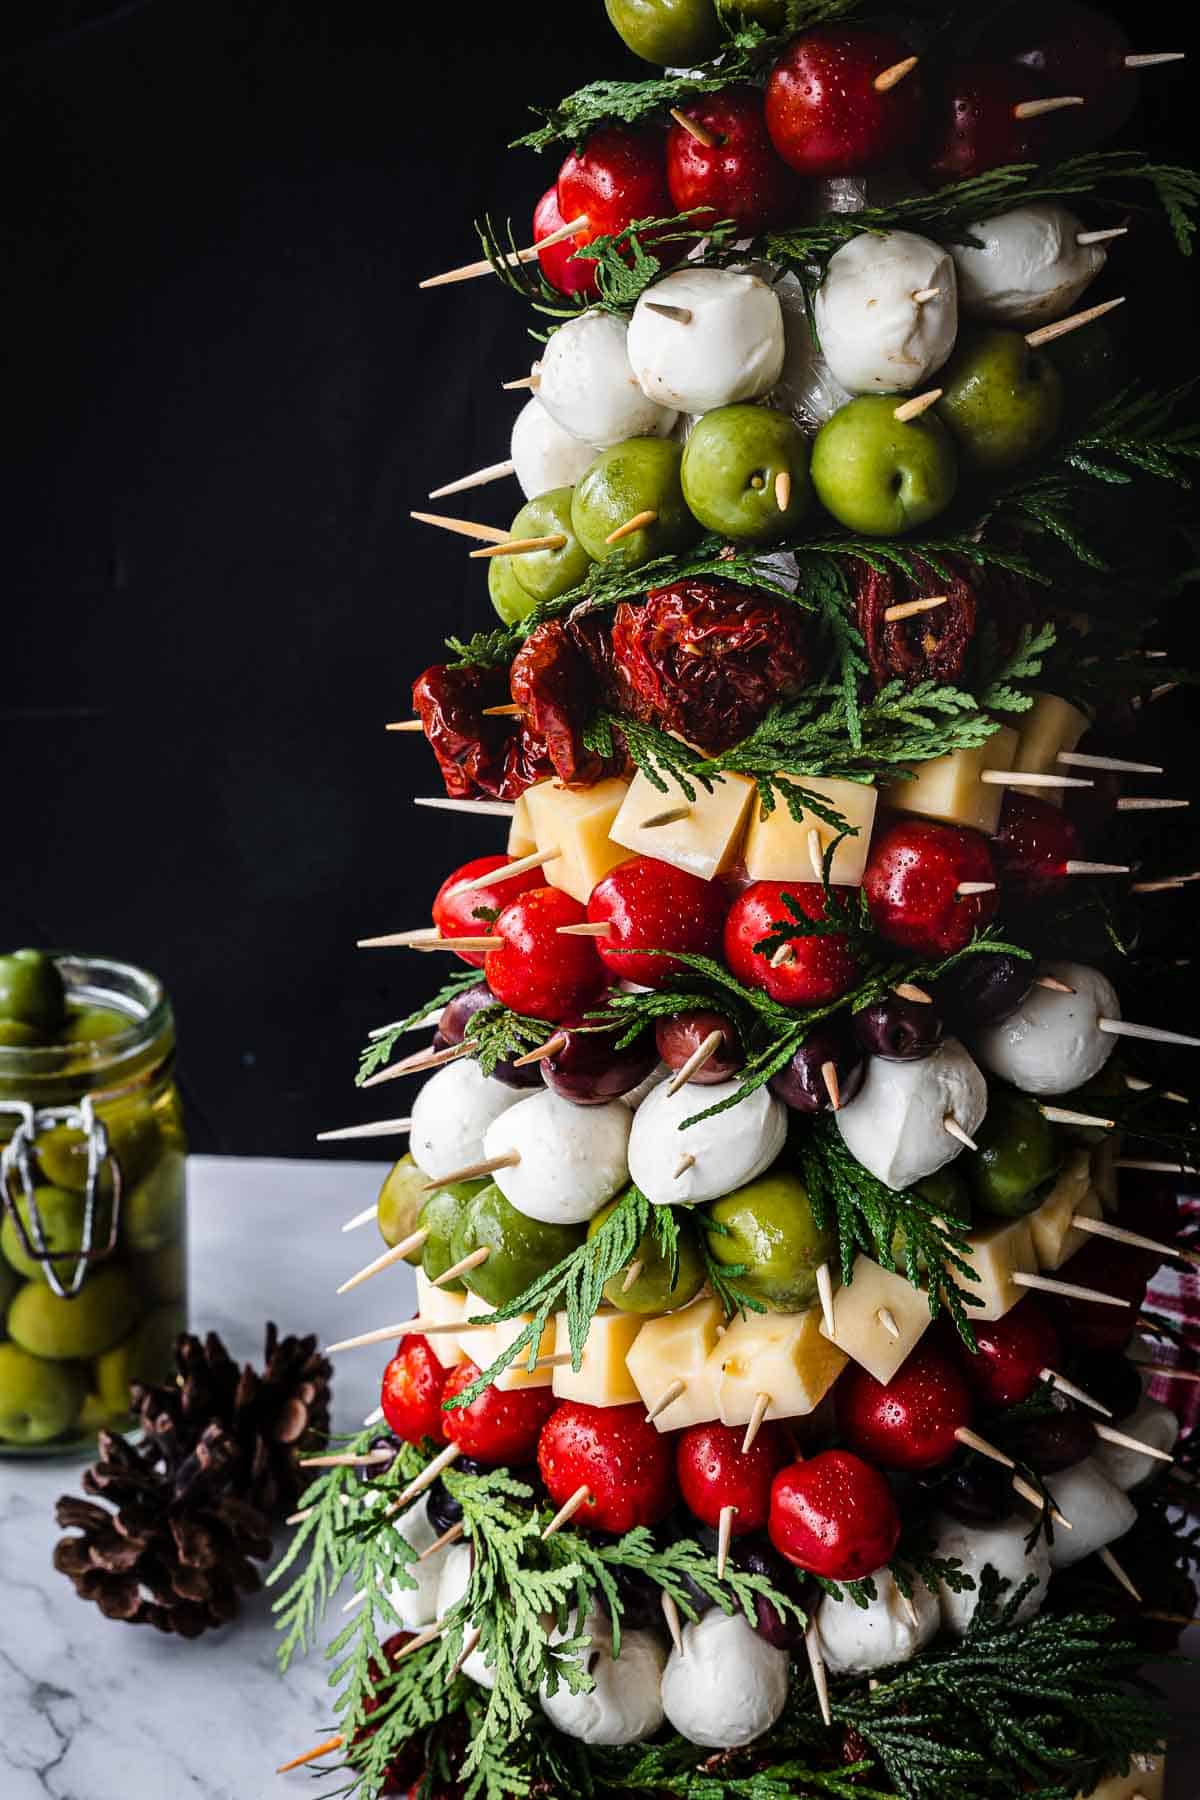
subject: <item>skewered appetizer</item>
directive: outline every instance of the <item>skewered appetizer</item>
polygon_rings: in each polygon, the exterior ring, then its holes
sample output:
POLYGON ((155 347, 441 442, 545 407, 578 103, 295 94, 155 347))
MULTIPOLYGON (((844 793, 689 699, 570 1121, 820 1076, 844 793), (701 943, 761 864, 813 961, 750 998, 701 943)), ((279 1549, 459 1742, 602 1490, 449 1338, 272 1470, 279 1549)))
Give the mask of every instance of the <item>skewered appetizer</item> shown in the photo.
MULTIPOLYGON (((431 956, 453 972, 432 1003, 372 1036, 361 1085, 421 1080, 407 1114, 323 1135, 409 1138, 373 1209, 385 1247, 342 1284, 380 1291, 415 1269, 416 1309, 330 1348, 389 1345, 379 1420, 326 1459, 301 1529, 341 1519, 367 1644, 379 1618, 415 1636, 354 1666, 390 1667, 388 1713, 351 1709, 344 1753, 366 1791, 453 1796, 551 1791, 841 1792, 847 1782, 930 1800, 1025 1789, 1153 1799, 1163 1788, 1164 1720, 1127 1684, 1123 1631, 1148 1655, 1193 1605, 1167 1506, 1189 1498, 1188 1440, 1163 1399, 1147 1288, 1159 1267, 1196 1268, 1174 1201, 1146 1184, 1191 1166, 1197 1131, 1175 1069, 1200 1039, 1148 1020, 1108 913, 1189 880, 1146 873, 1145 816, 1180 804, 1150 786, 1164 771, 1120 740, 1174 681, 1121 600, 1148 582, 1113 521, 1130 466, 1166 479, 1182 453, 1157 407, 1113 400, 1121 239, 1106 181, 1130 172, 1122 154, 1061 178, 1053 166, 1125 122, 1144 57, 1086 6, 1009 7, 981 30, 965 8, 939 56, 849 16, 795 33, 777 0, 606 0, 618 36, 664 78, 586 89, 526 141, 568 152, 534 209, 532 244, 440 275, 426 285, 497 274, 551 319, 504 462, 447 484, 435 498, 516 476, 526 499, 508 529, 424 512, 418 518, 474 541, 500 625, 417 677, 407 730, 431 747, 446 791, 423 803, 499 821, 506 847, 452 870, 423 922, 362 941, 431 956), (405 1031, 430 1026, 429 1047, 403 1055, 405 1031), (918 1745, 919 1789, 893 1742, 918 1745)), ((1167 174, 1178 217, 1195 209, 1200 186, 1167 174)))

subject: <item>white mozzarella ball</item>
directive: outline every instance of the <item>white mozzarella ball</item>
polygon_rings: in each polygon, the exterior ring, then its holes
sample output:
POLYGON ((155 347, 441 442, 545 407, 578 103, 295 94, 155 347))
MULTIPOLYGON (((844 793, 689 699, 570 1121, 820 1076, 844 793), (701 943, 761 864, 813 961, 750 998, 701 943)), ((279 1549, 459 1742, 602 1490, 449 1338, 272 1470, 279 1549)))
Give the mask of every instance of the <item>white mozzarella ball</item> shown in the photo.
POLYGON ((780 304, 771 287, 758 276, 746 270, 691 268, 676 271, 641 295, 629 327, 628 356, 644 394, 664 406, 695 414, 765 395, 779 379, 784 360, 784 329, 780 304), (686 322, 663 315, 653 308, 666 305, 688 312, 686 322))
POLYGON ((673 1073, 665 1063, 659 1062, 641 1082, 620 1096, 621 1103, 627 1106, 631 1111, 636 1113, 644 1102, 655 1089, 673 1073))
POLYGON ((838 1130, 851 1154, 890 1189, 901 1190, 935 1172, 963 1152, 964 1145, 944 1128, 948 1117, 972 1137, 988 1110, 985 1078, 961 1043, 950 1037, 926 1058, 903 1063, 875 1057, 867 1059, 865 1079, 857 1095, 834 1114, 838 1130))
POLYGON ((1071 1092, 1094 1078, 1106 1064, 1116 1045, 1116 1037, 1099 1029, 1100 1018, 1121 1019, 1118 995, 1106 977, 1094 968, 1068 961, 1049 961, 1041 969, 1074 991, 1070 995, 1036 985, 1017 1011, 997 1024, 979 1030, 973 1037, 974 1051, 985 1068, 1024 1092, 1048 1096, 1071 1092))
POLYGON ((636 1113, 629 1143, 629 1177, 653 1204, 695 1204, 717 1199, 763 1174, 781 1152, 787 1133, 787 1110, 763 1085, 727 1111, 680 1130, 685 1120, 737 1094, 739 1082, 728 1081, 697 1089, 688 1084, 672 1096, 665 1083, 655 1088, 636 1113), (695 1160, 680 1172, 680 1162, 687 1155, 695 1160))
MULTIPOLYGON (((1027 1622, 1040 1610, 1051 1575, 1051 1560, 1042 1532, 1028 1549, 1029 1523, 1017 1516, 997 1526, 978 1528, 943 1515, 935 1523, 935 1555, 941 1559, 958 1559, 962 1573, 972 1578, 976 1587, 957 1594, 943 1583, 939 1583, 939 1601, 943 1626, 956 1636, 966 1634, 978 1604, 984 1571, 990 1566, 1001 1580, 1010 1583, 1004 1594, 1009 1599, 1033 1574, 1037 1582, 1023 1600, 1015 1618, 1018 1623, 1027 1622)), ((1057 1532, 1056 1538, 1072 1534, 1057 1532)))
MULTIPOLYGON (((469 1586, 472 1564, 472 1553, 469 1544, 460 1542, 449 1547, 438 1584, 436 1618, 443 1619, 464 1598, 469 1586)), ((486 1689, 494 1689, 496 1678, 495 1669, 488 1665, 481 1650, 476 1649, 465 1660, 462 1671, 467 1677, 486 1689)), ((465 1628, 468 1633, 474 1627, 469 1622, 465 1628)))
POLYGON ((658 404, 641 389, 630 363, 625 323, 611 314, 592 310, 568 321, 552 334, 542 356, 537 398, 560 427, 589 444, 603 449, 637 436, 669 436, 676 424, 676 411, 658 404))
POLYGON ((873 1575, 876 1597, 864 1610, 847 1597, 839 1601, 827 1596, 820 1603, 816 1616, 818 1636, 827 1667, 832 1673, 863 1674, 910 1660, 932 1641, 940 1628, 941 1618, 937 1599, 921 1580, 915 1583, 912 1600, 907 1604, 889 1569, 883 1568, 873 1575))
POLYGON ((1110 1479, 1093 1456, 1048 1479, 1046 1485, 1060 1511, 1071 1523, 1071 1530, 1057 1529, 1049 1553, 1053 1569, 1070 1567, 1125 1535, 1137 1519, 1136 1507, 1110 1479))
POLYGON ((667 1658, 665 1645, 651 1632, 634 1630, 622 1632, 620 1657, 613 1658, 611 1630, 607 1616, 595 1611, 588 1615, 582 1632, 592 1640, 579 1657, 593 1684, 589 1691, 573 1693, 562 1678, 553 1696, 543 1687, 539 1696, 543 1712, 557 1729, 588 1744, 618 1746, 641 1742, 654 1735, 664 1720, 660 1685, 667 1658))
POLYGON ((620 1100, 596 1106, 578 1106, 548 1090, 524 1099, 497 1121, 484 1138, 484 1155, 489 1159, 515 1150, 520 1160, 495 1172, 494 1179, 510 1203, 529 1218, 556 1224, 587 1223, 628 1181, 627 1154, 633 1115, 620 1100))
POLYGON ((424 1083, 413 1102, 411 1115, 410 1150, 417 1167, 431 1179, 440 1179, 483 1159, 486 1129, 523 1098, 522 1092, 483 1075, 477 1060, 467 1057, 443 1066, 424 1083))
POLYGON ((728 1615, 714 1608, 696 1623, 684 1625, 683 1654, 673 1649, 662 1678, 662 1701, 667 1719, 681 1735, 694 1744, 719 1749, 748 1745, 774 1725, 786 1705, 789 1681, 789 1659, 787 1653, 770 1645, 752 1629, 740 1612, 728 1615))
POLYGON ((1077 238, 1084 228, 1082 222, 1065 207, 1053 202, 1024 206, 969 225, 968 230, 982 245, 953 244, 950 251, 958 273, 960 307, 971 317, 1007 326, 1032 326, 1054 321, 1068 314, 1105 266, 1107 257, 1104 245, 1078 245, 1077 238))
POLYGON ((596 448, 562 428, 534 395, 524 406, 514 422, 510 444, 510 454, 517 480, 526 498, 532 498, 561 487, 572 487, 596 458, 596 448))
POLYGON ((890 393, 923 387, 948 358, 956 341, 958 312, 954 261, 943 247, 914 234, 900 231, 877 235, 863 233, 834 253, 815 298, 815 324, 823 355, 835 379, 853 393, 890 393), (937 290, 928 300, 917 302, 916 294, 937 290))
MULTIPOLYGON (((426 1558, 424 1562, 414 1560, 405 1564, 405 1572, 417 1586, 407 1586, 398 1581, 390 1585, 389 1598, 399 1617, 401 1628, 417 1632, 438 1619, 438 1592, 445 1561, 450 1552, 448 1546, 426 1558)), ((428 1550, 440 1534, 429 1518, 425 1501, 421 1498, 394 1522, 393 1529, 419 1554, 428 1550)))
MULTIPOLYGON (((1119 1429, 1125 1434, 1168 1454, 1174 1450, 1180 1435, 1180 1421, 1171 1409, 1144 1395, 1134 1412, 1119 1421, 1119 1429)), ((1108 1479, 1125 1493, 1164 1469, 1165 1465, 1157 1459, 1126 1447, 1100 1440, 1094 1452, 1094 1459, 1108 1479)))

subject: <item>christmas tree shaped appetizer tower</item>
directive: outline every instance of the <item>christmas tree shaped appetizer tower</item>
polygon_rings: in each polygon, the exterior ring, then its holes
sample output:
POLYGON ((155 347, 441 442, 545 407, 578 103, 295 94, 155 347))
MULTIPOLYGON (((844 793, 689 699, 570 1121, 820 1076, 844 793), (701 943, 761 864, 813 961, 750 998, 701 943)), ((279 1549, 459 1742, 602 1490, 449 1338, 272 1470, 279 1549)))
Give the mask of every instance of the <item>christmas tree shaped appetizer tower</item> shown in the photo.
POLYGON ((606 0, 644 80, 594 82, 556 106, 523 144, 564 159, 534 212, 533 246, 483 223, 484 259, 429 280, 515 289, 547 332, 504 461, 435 490, 434 500, 515 476, 526 497, 508 532, 435 513, 413 516, 473 540, 499 621, 417 678, 407 730, 428 740, 446 792, 421 803, 504 820, 508 845, 448 873, 425 925, 368 941, 448 957, 455 972, 414 1018, 372 1032, 359 1082, 420 1076, 409 1114, 329 1136, 410 1136, 376 1209, 386 1249, 343 1285, 375 1280, 384 1326, 332 1349, 388 1344, 380 1413, 321 1458, 281 1571, 285 1656, 308 1644, 339 1579, 354 1585, 333 1658, 334 1734, 294 1763, 333 1767, 358 1796, 847 1796, 1158 1800, 1167 1722, 1136 1676, 1191 1616, 1190 1545, 1171 1508, 1194 1491, 1176 1416, 1147 1393, 1172 1353, 1143 1300, 1156 1267, 1200 1262, 1181 1242, 1171 1175, 1198 1160, 1184 1064, 1199 1041, 1143 1016, 1131 930, 1181 876, 1146 868, 1128 831, 1176 801, 1130 735, 1143 706, 1179 678, 1143 634, 1169 578, 1170 507, 1198 443, 1122 348, 1127 232, 1190 250, 1200 179, 1105 142, 1125 124, 1151 64, 1099 13, 1064 0, 883 29, 850 0, 606 0), (386 1294, 400 1261, 417 1267, 417 1316, 399 1322, 386 1294), (408 1029, 435 1026, 430 1049, 406 1055, 408 1029))

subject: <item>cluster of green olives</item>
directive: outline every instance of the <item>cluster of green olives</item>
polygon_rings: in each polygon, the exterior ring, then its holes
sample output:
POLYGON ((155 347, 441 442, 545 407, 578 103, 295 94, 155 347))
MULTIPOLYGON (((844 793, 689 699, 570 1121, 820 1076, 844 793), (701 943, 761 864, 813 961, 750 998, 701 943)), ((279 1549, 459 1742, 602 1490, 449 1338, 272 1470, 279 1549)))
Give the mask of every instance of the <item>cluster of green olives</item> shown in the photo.
POLYGON ((627 47, 644 60, 658 66, 690 66, 713 58, 723 43, 722 22, 733 28, 752 22, 774 33, 784 29, 787 22, 787 0, 604 0, 609 20, 627 47))
MULTIPOLYGON (((56 1294, 48 1282, 46 1262, 28 1248, 37 1241, 30 1200, 11 1186, 0 1215, 0 1449, 36 1446, 87 1435, 128 1422, 130 1381, 159 1381, 171 1365, 174 1340, 185 1323, 185 1149, 177 1093, 168 1082, 95 1102, 123 1178, 114 1252, 90 1264, 79 1292, 69 1300, 56 1294)), ((0 1045, 21 1050, 61 1048, 69 1055, 130 1027, 127 1015, 101 1008, 73 1009, 53 959, 32 950, 0 957, 0 1045)), ((69 1285, 84 1238, 88 1151, 82 1132, 57 1124, 36 1140, 33 1200, 44 1243, 64 1287, 69 1285)), ((91 1242, 100 1248, 112 1237, 113 1180, 102 1175, 91 1242)))
MULTIPOLYGON (((833 1252, 832 1238, 816 1224, 804 1184, 796 1174, 777 1168, 709 1205, 674 1213, 675 1243, 657 1231, 653 1218, 635 1250, 629 1268, 605 1286, 605 1300, 620 1311, 654 1315, 684 1306, 699 1293, 707 1278, 706 1261, 736 1274, 738 1286, 769 1309, 795 1313, 816 1300, 816 1270, 833 1252)), ((449 1291, 467 1292, 494 1308, 506 1306, 602 1228, 623 1197, 619 1195, 585 1226, 548 1224, 525 1217, 490 1180, 453 1183, 426 1194, 426 1177, 407 1154, 391 1169, 378 1198, 378 1226, 387 1245, 395 1245, 418 1230, 428 1234, 407 1259, 434 1281, 486 1246, 488 1257, 444 1285, 449 1291)))

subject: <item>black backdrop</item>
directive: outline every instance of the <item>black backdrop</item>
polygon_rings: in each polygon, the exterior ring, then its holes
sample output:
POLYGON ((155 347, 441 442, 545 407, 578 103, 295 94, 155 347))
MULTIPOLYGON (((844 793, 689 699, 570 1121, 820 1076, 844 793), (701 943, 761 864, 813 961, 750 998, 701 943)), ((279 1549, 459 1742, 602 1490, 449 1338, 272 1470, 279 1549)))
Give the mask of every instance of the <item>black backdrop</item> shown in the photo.
MULTIPOLYGON (((356 936, 423 922, 431 892, 451 864, 503 841, 499 825, 414 811, 408 796, 438 789, 421 742, 382 733, 446 634, 489 622, 483 579, 461 543, 407 522, 429 487, 506 454, 511 401, 497 385, 529 365, 524 311, 489 282, 418 296, 415 279, 476 254, 470 220, 485 209, 526 214, 557 162, 502 153, 531 101, 627 66, 598 0, 514 0, 484 8, 301 0, 155 0, 110 14, 100 4, 10 4, 0 25, 0 140, 12 286, 5 344, 2 695, 4 846, 0 941, 69 944, 137 958, 162 973, 177 999, 194 1142, 199 1149, 303 1155, 317 1129, 385 1111, 350 1088, 364 1029, 405 1012, 441 971, 403 952, 356 953, 356 936)), ((1162 372, 1173 379, 1190 296, 1177 262, 1153 293, 1142 258, 1131 261, 1162 372)), ((1179 149, 1187 139, 1185 85, 1161 79, 1141 128, 1148 142, 1179 149)), ((1136 8, 1138 46, 1178 48, 1167 5, 1136 8)), ((467 496, 461 510, 503 524, 518 502, 512 482, 467 496)), ((1171 701, 1161 711, 1169 734, 1183 722, 1171 701)))

